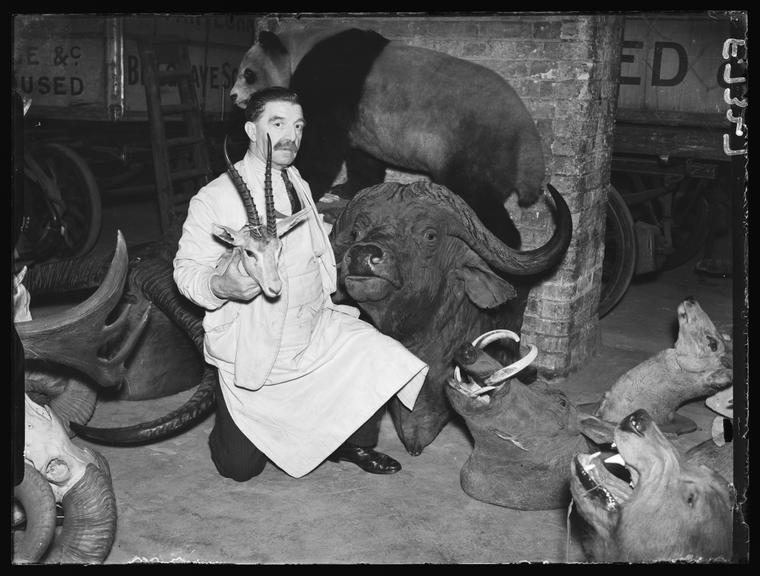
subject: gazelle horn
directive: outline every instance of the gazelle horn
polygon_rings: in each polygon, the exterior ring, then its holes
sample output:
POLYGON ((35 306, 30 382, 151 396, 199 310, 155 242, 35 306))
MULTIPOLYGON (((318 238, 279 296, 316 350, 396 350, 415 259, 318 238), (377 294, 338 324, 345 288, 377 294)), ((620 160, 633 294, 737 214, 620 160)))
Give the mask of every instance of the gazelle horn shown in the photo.
POLYGON ((224 151, 228 175, 229 175, 242 199, 246 209, 249 226, 254 234, 258 234, 261 226, 260 220, 249 189, 241 176, 229 159, 227 148, 227 136, 225 136, 224 147, 224 151))
POLYGON ((272 145, 270 136, 267 133, 267 157, 265 175, 265 181, 264 190, 265 192, 267 231, 270 237, 276 237, 277 231, 271 174, 272 168, 272 145))

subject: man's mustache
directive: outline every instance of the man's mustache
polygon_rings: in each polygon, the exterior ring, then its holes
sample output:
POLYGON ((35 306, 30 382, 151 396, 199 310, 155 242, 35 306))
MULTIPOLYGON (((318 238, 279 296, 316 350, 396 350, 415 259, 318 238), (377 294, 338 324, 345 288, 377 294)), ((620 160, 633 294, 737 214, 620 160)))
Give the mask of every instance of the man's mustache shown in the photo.
POLYGON ((298 146, 292 141, 280 141, 274 146, 273 150, 288 150, 292 152, 298 152, 298 146))

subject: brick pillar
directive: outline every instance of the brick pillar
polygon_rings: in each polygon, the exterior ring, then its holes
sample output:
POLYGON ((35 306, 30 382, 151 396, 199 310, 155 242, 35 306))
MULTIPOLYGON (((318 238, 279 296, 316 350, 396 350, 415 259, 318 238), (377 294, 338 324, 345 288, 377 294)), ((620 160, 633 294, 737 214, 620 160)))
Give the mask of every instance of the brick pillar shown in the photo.
MULTIPOLYGON (((613 129, 616 110, 623 17, 615 15, 568 15, 560 14, 521 14, 490 16, 395 17, 261 18, 260 28, 281 31, 308 26, 343 25, 375 30, 389 39, 436 50, 480 64, 499 73, 514 87, 534 117, 543 141, 547 178, 564 196, 572 214, 574 233, 568 252, 556 273, 532 290, 524 317, 523 344, 535 344, 540 352, 536 364, 545 376, 564 376, 577 368, 597 352, 600 342, 597 309, 600 294, 607 185, 609 181, 613 129)), ((553 231, 553 220, 543 199, 529 208, 520 208, 514 195, 505 204, 522 236, 523 248, 528 249, 544 244, 553 231)), ((386 180, 407 181, 421 176, 389 170, 386 180)))
MULTIPOLYGON (((616 110, 623 17, 611 15, 523 16, 522 21, 532 24, 533 39, 521 47, 521 54, 530 71, 524 78, 513 82, 534 116, 543 140, 545 157, 550 181, 564 196, 572 212, 574 233, 567 255, 554 275, 532 291, 525 313, 522 333, 524 342, 535 344, 541 352, 537 360, 538 367, 546 375, 562 376, 574 371, 599 350, 600 340, 597 310, 601 285, 607 186, 609 182, 614 122, 616 110)), ((522 234, 524 248, 539 246, 550 236, 553 226, 547 212, 535 206, 520 210, 515 198, 509 198, 507 206, 522 234)))

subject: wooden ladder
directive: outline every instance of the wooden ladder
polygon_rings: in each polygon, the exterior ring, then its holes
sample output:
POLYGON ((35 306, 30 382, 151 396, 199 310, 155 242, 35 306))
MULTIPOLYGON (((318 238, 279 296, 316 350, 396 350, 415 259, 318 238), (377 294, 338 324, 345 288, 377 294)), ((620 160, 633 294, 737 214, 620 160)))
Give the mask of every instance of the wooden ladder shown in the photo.
POLYGON ((207 144, 204 136, 202 115, 197 98, 187 46, 181 39, 142 36, 138 38, 138 47, 142 63, 143 78, 150 129, 161 229, 164 233, 173 227, 181 226, 186 215, 188 201, 204 185, 208 182, 212 175, 207 144))

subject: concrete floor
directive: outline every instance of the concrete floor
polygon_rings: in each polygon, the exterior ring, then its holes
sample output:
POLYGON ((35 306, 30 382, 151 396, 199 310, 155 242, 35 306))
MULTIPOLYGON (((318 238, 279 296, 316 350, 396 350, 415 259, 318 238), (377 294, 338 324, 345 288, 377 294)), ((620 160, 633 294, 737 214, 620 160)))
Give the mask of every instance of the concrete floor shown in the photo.
MULTIPOLYGON (((437 439, 417 458, 407 454, 396 435, 388 414, 384 417, 378 449, 396 457, 404 469, 392 476, 373 476, 348 463, 325 463, 304 478, 294 479, 270 464, 262 475, 244 484, 220 477, 209 458, 207 438, 213 424, 213 415, 189 432, 157 444, 129 449, 92 445, 109 460, 118 504, 118 533, 106 564, 169 562, 306 564, 317 563, 388 563, 393 564, 458 563, 575 562, 584 560, 578 542, 568 534, 567 509, 533 512, 518 511, 475 501, 461 490, 458 473, 472 449, 467 430, 455 423, 448 424, 437 439)), ((718 327, 730 330, 732 319, 732 280, 695 276, 692 262, 652 280, 634 283, 617 308, 601 321, 603 347, 598 355, 570 377, 552 382, 578 404, 596 401, 621 373, 674 342, 676 305, 687 295, 695 296, 718 327)), ((129 244, 137 244, 157 236, 155 209, 148 205, 106 206, 99 250, 112 248, 117 226, 123 231, 129 244)), ((181 404, 190 395, 191 391, 155 401, 99 403, 91 425, 133 424, 163 414, 181 404)), ((680 412, 698 422, 699 430, 678 439, 684 449, 709 437, 713 415, 700 400, 683 407, 680 412)))

